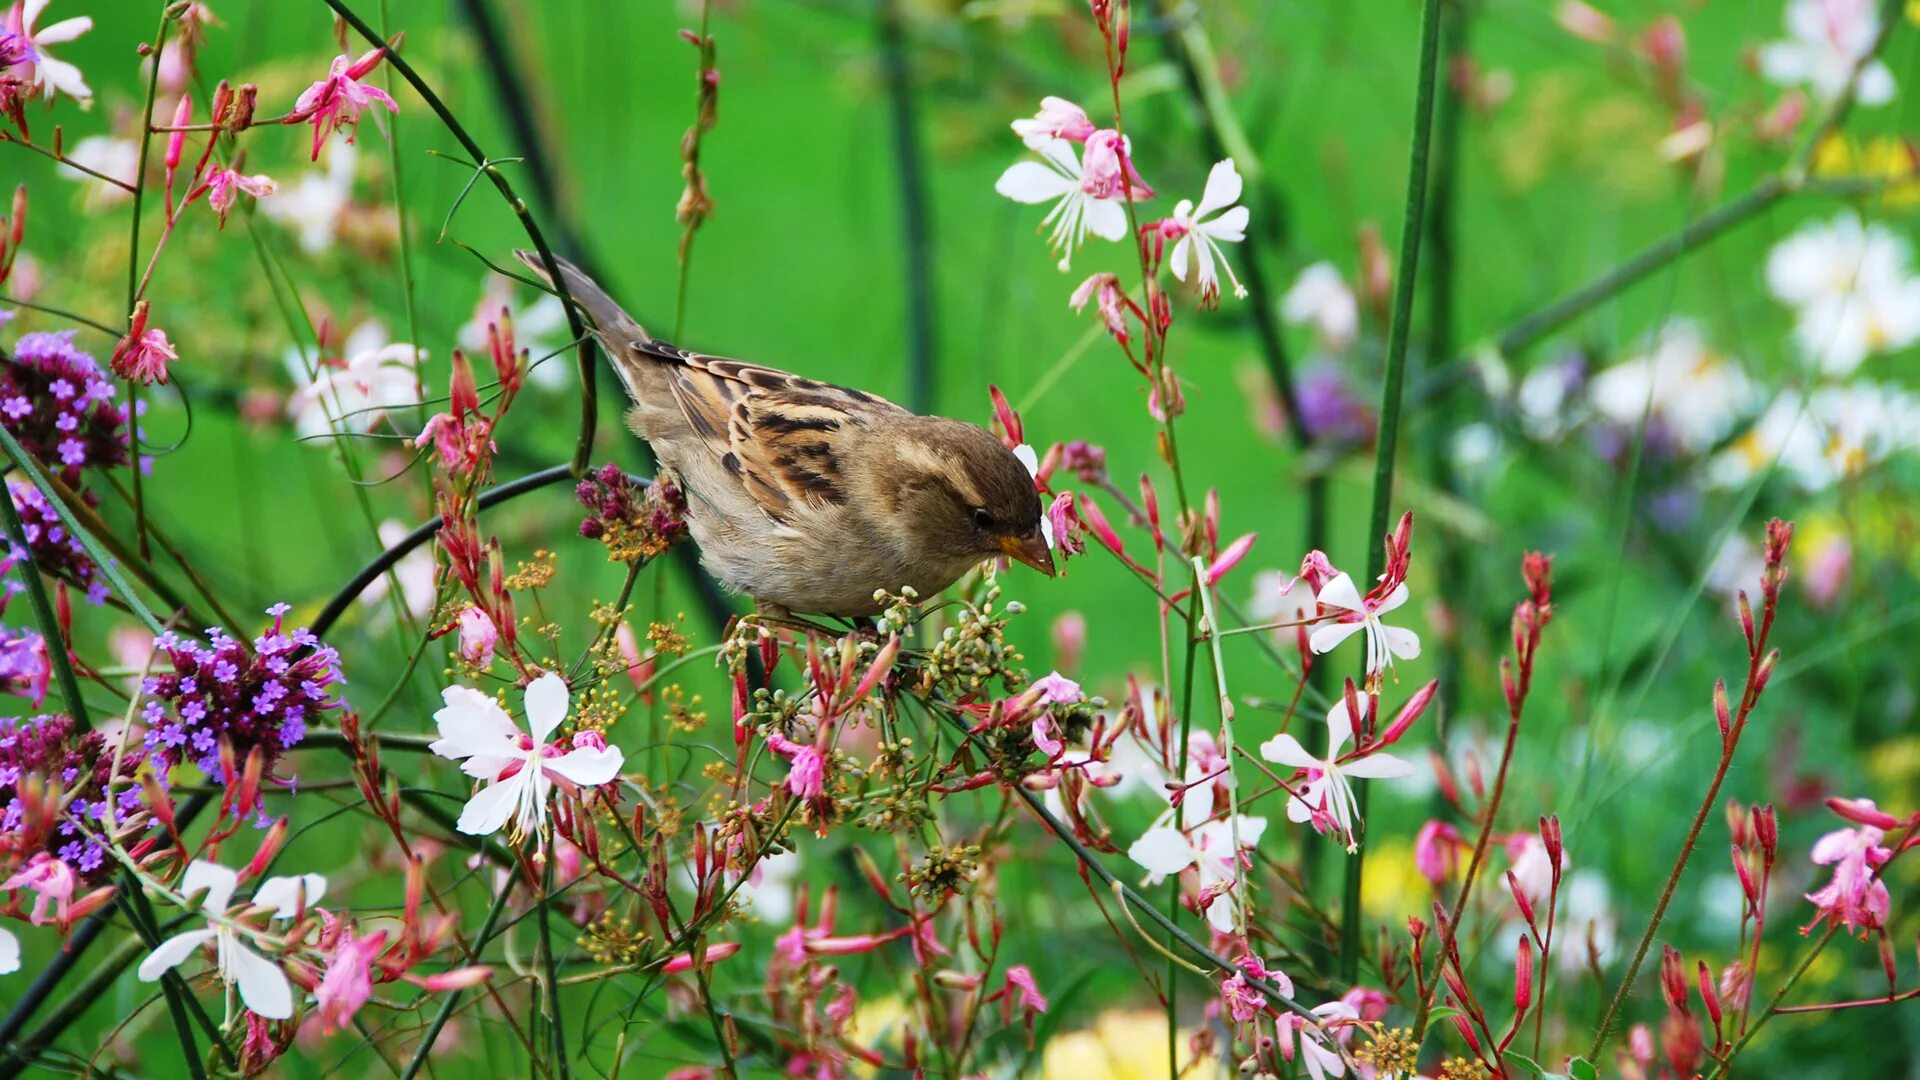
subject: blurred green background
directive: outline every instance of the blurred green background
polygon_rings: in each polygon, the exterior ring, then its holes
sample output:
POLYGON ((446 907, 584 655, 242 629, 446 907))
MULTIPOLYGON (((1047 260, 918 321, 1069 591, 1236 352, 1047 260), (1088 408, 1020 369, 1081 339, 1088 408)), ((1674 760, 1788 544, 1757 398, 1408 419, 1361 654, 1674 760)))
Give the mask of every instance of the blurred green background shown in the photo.
MULTIPOLYGON (((1776 638, 1786 656, 1724 795, 1783 804, 1785 875, 1814 888, 1805 849, 1833 823, 1805 785, 1909 810, 1917 797, 1915 461, 1907 455, 1826 492, 1705 490, 1675 522, 1654 515, 1646 485, 1577 440, 1529 443, 1504 400, 1471 381, 1437 407, 1411 406, 1401 440, 1402 505, 1419 512, 1412 621, 1428 645, 1389 703, 1457 660, 1443 712, 1457 742, 1491 739, 1504 725, 1495 671, 1525 549, 1552 552, 1560 588, 1508 806, 1514 829, 1549 811, 1565 818, 1572 866, 1604 873, 1620 938, 1636 938, 1715 755, 1710 685, 1745 667, 1729 601, 1702 583, 1729 527, 1753 536, 1770 513, 1849 537, 1855 561, 1843 598, 1818 611, 1793 592, 1776 638), (1460 466, 1462 490, 1441 495, 1433 469, 1475 423, 1500 433, 1500 449, 1460 466)), ((399 117, 361 124, 354 213, 329 251, 304 252, 288 227, 242 208, 222 233, 198 207, 166 250, 151 297, 177 347, 192 418, 164 391, 147 420, 148 439, 167 446, 146 488, 155 510, 236 611, 286 600, 306 619, 380 546, 370 522, 419 523, 430 511, 420 473, 356 490, 325 443, 298 443, 268 396, 292 389, 281 356, 297 340, 261 271, 260 244, 310 309, 347 328, 371 318, 426 350, 429 392, 445 391, 448 353, 479 302, 486 271, 456 240, 499 262, 524 239, 503 201, 459 162, 460 148, 417 96, 396 82, 399 117), (394 207, 404 215, 418 330, 409 329, 394 207)), ((1220 492, 1223 534, 1260 533, 1253 554, 1222 591, 1251 602, 1256 569, 1293 571, 1305 549, 1304 476, 1330 475, 1328 554, 1357 573, 1369 553, 1370 446, 1303 459, 1263 421, 1268 391, 1249 305, 1276 302, 1302 266, 1328 259, 1354 280, 1361 228, 1400 237, 1418 30, 1418 4, 1246 0, 1203 4, 1198 21, 1265 179, 1248 197, 1270 293, 1201 316, 1182 300, 1170 347, 1188 393, 1181 441, 1191 483, 1220 492)), ((906 399, 910 290, 881 9, 865 0, 714 0, 721 111, 700 158, 717 209, 695 241, 680 343, 906 399)), ((1006 126, 1053 93, 1096 106, 1107 92, 1085 5, 1064 0, 898 0, 899 61, 910 79, 917 164, 930 226, 933 411, 986 423, 990 383, 1023 409, 1029 440, 1100 443, 1121 486, 1144 470, 1165 486, 1141 381, 1066 303, 1084 272, 1129 269, 1123 248, 1095 243, 1062 275, 1034 231, 1041 213, 995 195, 994 179, 1024 152, 1006 126)), ((1472 3, 1469 46, 1479 76, 1510 80, 1510 98, 1463 114, 1454 175, 1454 253, 1421 266, 1452 281, 1458 355, 1779 168, 1789 151, 1729 133, 1696 171, 1659 159, 1673 120, 1634 54, 1568 36, 1546 2, 1472 3)), ((403 52, 495 160, 541 154, 559 189, 558 206, 540 202, 526 161, 502 167, 553 237, 571 229, 611 287, 658 334, 674 322, 680 138, 694 116, 696 54, 675 32, 700 20, 697 4, 664 1, 488 4, 513 66, 489 64, 465 4, 362 1, 356 11, 406 38, 403 52), (501 107, 504 95, 525 103, 546 146, 522 146, 501 107)), ((1508 361, 1513 378, 1577 349, 1597 368, 1629 354, 1672 316, 1685 316, 1769 389, 1797 382, 1788 311, 1767 296, 1760 270, 1772 245, 1839 202, 1790 198, 1508 361)), ((1059 990, 1054 1031, 1086 1028, 1101 1011, 1149 1000, 1060 853, 1031 830, 1001 876, 1010 948, 1059 990)), ((126 208, 98 207, 46 160, 4 147, 0 177, 28 185, 40 302, 117 323, 127 268, 126 208)), ((1036 674, 1055 664, 1048 630, 1063 611, 1085 615, 1088 688, 1117 701, 1128 673, 1158 678, 1153 599, 1097 552, 1049 582, 1017 568, 1002 581, 1029 610, 1015 625, 1036 674)), ((282 112, 336 51, 332 16, 321 3, 226 0, 198 58, 202 79, 257 82, 262 117, 282 112)), ((1154 5, 1137 0, 1126 124, 1160 212, 1198 193, 1213 158, 1154 5)), ((1692 1, 1609 5, 1624 33, 1670 13, 1685 27, 1687 85, 1730 133, 1778 96, 1753 70, 1752 49, 1781 33, 1778 4, 1692 1)), ((95 31, 61 50, 94 84, 95 108, 31 114, 36 133, 126 133, 145 87, 134 45, 152 35, 156 4, 56 0, 47 18, 92 13, 95 31)), ((1907 1012, 1776 1023, 1756 1053, 1754 1075, 1914 1076, 1918 1036, 1907 1012)), ((591 602, 615 595, 622 571, 574 533, 579 515, 564 484, 485 518, 515 560, 553 550, 561 572, 541 611, 584 646, 591 602)), ((1428 906, 1408 846, 1431 801, 1381 790, 1370 826, 1369 913, 1391 927, 1428 906)), ((1724 828, 1714 817, 1661 936, 1718 963, 1733 950, 1724 828)), ((502 478, 567 460, 579 417, 571 375, 524 396, 500 434, 502 478)), ((406 643, 379 609, 366 604, 333 633, 358 709, 382 700, 405 663, 406 643)), ((345 869, 366 833, 340 824, 303 836, 294 852, 370 907, 398 901, 392 868, 345 869)), ((1295 366, 1330 365, 1374 401, 1386 327, 1370 311, 1351 354, 1324 358, 1303 326, 1284 331, 1295 366)), ((305 126, 246 133, 247 171, 274 175, 284 197, 311 166, 305 126)), ((1806 999, 1871 995, 1879 978, 1872 948, 1835 942, 1806 999)), ((697 645, 714 640, 680 574, 663 562, 640 590, 636 621, 686 616, 697 645)), ((1284 701, 1293 682, 1243 639, 1227 651, 1235 694, 1284 701)), ((595 460, 645 468, 604 371, 595 460)), ((375 1066, 344 1037, 282 1062, 292 1077, 375 1066)), ((1770 930, 1760 985, 1798 953, 1792 926, 1811 913, 1788 891, 1770 930)), ((1855 113, 1851 133, 1912 136, 1920 122, 1907 86, 1891 105, 1855 113)), ((423 670, 384 725, 425 732, 441 673, 423 670)), ((126 980, 67 1040, 89 1050, 144 991, 126 980)), ((663 1024, 625 1075, 652 1075, 699 1055, 663 1024)), ((1896 28, 1887 59, 1903 82, 1920 76, 1920 29, 1896 28)), ((1432 293, 1423 290, 1413 337, 1415 380, 1455 357, 1427 355, 1432 293)), ((1585 1025, 1603 1001, 1588 979, 1567 978, 1561 1013, 1585 1025)), ((355 448, 370 478, 400 472, 399 443, 364 440, 355 448)), ((846 879, 839 839, 807 851, 808 879, 846 879)), ((1915 385, 1913 349, 1868 361, 1880 381, 1915 385)), ((720 676, 694 664, 686 684, 724 721, 720 676)), ((505 1064, 508 1041, 474 1024, 461 1048, 505 1064)), ((1895 885, 1895 942, 1912 940, 1911 875, 1895 885)), ((1866 213, 1911 239, 1914 211, 1873 201, 1866 213)), ((861 988, 878 998, 905 962, 878 957, 861 988)), ((1122 849, 1150 815, 1134 804, 1111 811, 1122 849)), ((757 972, 719 968, 720 992, 752 994, 757 972)), ((173 1055, 162 1027, 136 1024, 142 1052, 173 1055)), ((1274 716, 1247 708, 1240 743, 1266 737, 1274 716)), ((1338 852, 1326 852, 1322 906, 1337 907, 1338 852)), ((1645 974, 1633 1017, 1657 1019, 1657 995, 1645 974)), ((102 642, 111 619, 83 609, 80 632, 102 642)), ((104 359, 111 340, 83 329, 80 341, 104 359)), ((10 330, 61 326, 29 311, 10 330)), ((418 766, 447 790, 453 770, 418 766)), ((146 1056, 130 1072, 168 1075, 146 1056)))

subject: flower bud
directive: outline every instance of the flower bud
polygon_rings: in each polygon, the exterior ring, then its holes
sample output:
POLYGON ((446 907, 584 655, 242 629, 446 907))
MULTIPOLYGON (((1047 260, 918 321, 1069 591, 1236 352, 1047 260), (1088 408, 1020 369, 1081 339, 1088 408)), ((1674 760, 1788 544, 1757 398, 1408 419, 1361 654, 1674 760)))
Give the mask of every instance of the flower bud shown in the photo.
POLYGON ((1755 807, 1752 811, 1752 830, 1768 865, 1773 863, 1777 849, 1778 838, 1776 813, 1772 805, 1755 807))
POLYGON ((1663 953, 1659 976, 1663 994, 1670 1008, 1680 1015, 1690 1015, 1689 1002, 1689 989, 1686 982, 1682 955, 1670 945, 1663 945, 1663 953))
POLYGON ((1696 979, 1699 991, 1707 1010, 1710 1019, 1717 1029, 1722 1021, 1722 1008, 1712 975, 1706 961, 1698 961, 1697 966, 1696 979))
POLYGON ((190 124, 192 117, 191 98, 186 95, 182 95, 175 112, 171 126, 177 130, 170 131, 165 153, 164 164, 171 181, 171 173, 179 167, 183 154, 184 142, 186 133, 180 129, 190 124))
POLYGON ((1375 748, 1390 746, 1399 740, 1424 711, 1437 692, 1438 680, 1433 680, 1424 686, 1404 704, 1395 717, 1374 743, 1375 748))
POLYGON ((1723 748, 1731 738, 1731 714, 1726 685, 1724 679, 1717 679, 1713 690, 1713 706, 1717 724, 1722 738, 1723 748))
POLYGON ((1828 808, 1846 820, 1884 830, 1899 828, 1902 823, 1899 819, 1878 809, 1873 801, 1868 799, 1831 797, 1827 801, 1828 808))
POLYGON ((1529 935, 1523 934, 1519 936, 1515 967, 1514 1004, 1518 1013, 1525 1013, 1529 1008, 1532 1001, 1534 969, 1533 942, 1529 935))

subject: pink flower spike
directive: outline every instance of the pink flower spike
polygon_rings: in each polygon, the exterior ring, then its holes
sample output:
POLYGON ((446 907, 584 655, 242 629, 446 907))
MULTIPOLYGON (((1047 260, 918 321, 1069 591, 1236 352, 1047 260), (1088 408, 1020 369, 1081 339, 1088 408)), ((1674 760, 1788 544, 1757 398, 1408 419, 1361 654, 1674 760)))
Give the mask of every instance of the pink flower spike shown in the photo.
POLYGON ((315 127, 310 159, 316 161, 329 134, 345 129, 347 143, 353 143, 355 128, 362 111, 372 104, 383 105, 397 115, 398 107, 391 97, 379 88, 362 84, 359 80, 374 68, 385 53, 385 47, 377 47, 353 62, 344 53, 333 60, 327 77, 314 83, 296 100, 294 111, 286 118, 285 123, 310 122, 315 127))
POLYGON ((1890 909, 1890 897, 1886 885, 1879 878, 1877 870, 1891 858, 1892 851, 1882 845, 1883 830, 1865 824, 1858 829, 1838 830, 1822 837, 1813 847, 1810 857, 1815 864, 1833 866, 1833 878, 1827 886, 1805 896, 1818 907, 1814 919, 1802 928, 1803 935, 1822 922, 1844 927, 1864 937, 1872 930, 1885 926, 1890 909))
POLYGON ((1011 128, 1031 148, 1037 148, 1049 139, 1062 139, 1072 142, 1085 143, 1096 130, 1083 108, 1073 102, 1054 96, 1043 97, 1040 111, 1031 118, 1019 119, 1012 122, 1011 128))

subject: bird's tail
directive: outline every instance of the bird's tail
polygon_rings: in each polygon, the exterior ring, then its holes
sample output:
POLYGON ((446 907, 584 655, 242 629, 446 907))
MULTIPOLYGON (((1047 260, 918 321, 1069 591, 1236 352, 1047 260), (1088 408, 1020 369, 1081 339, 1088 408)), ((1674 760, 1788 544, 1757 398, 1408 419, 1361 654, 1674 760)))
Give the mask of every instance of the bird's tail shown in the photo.
MULTIPOLYGON (((616 355, 622 354, 630 347, 651 342, 651 335, 585 272, 556 255, 552 261, 558 268, 566 291, 616 355)), ((554 284, 540 255, 535 251, 517 250, 513 254, 531 271, 550 286, 554 284)))

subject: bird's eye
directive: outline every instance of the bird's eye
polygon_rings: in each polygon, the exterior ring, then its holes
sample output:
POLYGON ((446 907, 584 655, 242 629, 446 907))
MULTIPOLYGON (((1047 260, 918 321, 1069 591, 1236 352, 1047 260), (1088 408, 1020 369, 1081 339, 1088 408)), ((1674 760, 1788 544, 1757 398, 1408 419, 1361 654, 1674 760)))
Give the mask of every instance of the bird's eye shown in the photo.
POLYGON ((995 525, 995 520, 989 512, 982 508, 976 508, 971 511, 972 520, 976 527, 984 531, 991 531, 995 525))

